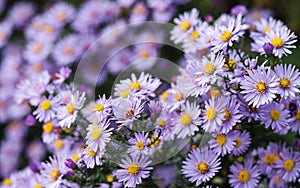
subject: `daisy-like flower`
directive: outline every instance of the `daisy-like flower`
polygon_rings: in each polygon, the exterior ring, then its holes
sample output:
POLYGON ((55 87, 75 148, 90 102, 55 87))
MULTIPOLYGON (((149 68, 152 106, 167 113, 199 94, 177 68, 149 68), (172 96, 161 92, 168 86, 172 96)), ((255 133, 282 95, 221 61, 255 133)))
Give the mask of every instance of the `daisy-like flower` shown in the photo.
POLYGON ((52 82, 55 84, 59 86, 70 76, 72 70, 70 68, 66 67, 62 67, 62 69, 61 67, 57 73, 55 73, 55 75, 56 79, 52 82))
POLYGON ((143 110, 143 106, 144 104, 140 101, 142 100, 132 97, 124 99, 125 98, 118 98, 114 100, 113 99, 112 105, 113 113, 115 117, 113 118, 117 120, 117 123, 121 123, 122 126, 119 127, 120 130, 123 126, 129 126, 129 128, 132 128, 133 122, 134 121, 138 119, 143 110))
POLYGON ((237 132, 233 131, 231 131, 227 134, 214 134, 212 139, 209 141, 210 147, 217 155, 219 155, 223 156, 229 153, 234 149, 235 144, 234 140, 235 141, 237 137, 237 132))
POLYGON ((270 103, 276 96, 276 95, 278 91, 278 79, 274 73, 271 69, 271 67, 267 67, 261 66, 248 72, 249 75, 244 77, 244 80, 241 81, 241 88, 244 90, 240 92, 244 95, 245 93, 244 98, 249 105, 253 105, 253 107, 258 107, 262 105, 270 103))
POLYGON ((136 186, 137 185, 142 183, 142 179, 146 178, 150 176, 150 172, 153 168, 149 166, 151 162, 148 157, 142 156, 126 156, 126 158, 121 160, 122 164, 120 164, 121 169, 116 170, 114 173, 120 183, 121 181, 125 186, 126 187, 131 187, 135 188, 136 186))
POLYGON ((214 27, 216 27, 215 35, 212 42, 212 47, 213 45, 212 51, 216 52, 227 49, 227 46, 232 46, 234 41, 238 41, 240 37, 244 36, 245 30, 249 27, 247 24, 243 23, 242 16, 240 13, 237 17, 227 17, 226 24, 221 24, 223 23, 218 24, 214 27))
POLYGON ((15 25, 19 28, 20 28, 24 27, 27 22, 30 18, 35 12, 36 8, 34 5, 34 4, 27 2, 18 2, 13 5, 14 6, 10 9, 9 13, 9 17, 15 25))
POLYGON ((200 126, 201 122, 200 117, 201 111, 196 103, 190 103, 188 100, 186 103, 181 106, 182 111, 174 120, 174 124, 175 128, 174 133, 178 135, 176 136, 179 138, 184 138, 188 136, 191 136, 195 134, 195 132, 199 130, 198 126, 200 126))
POLYGON ((149 153, 149 149, 147 145, 148 145, 148 133, 144 134, 144 132, 140 133, 136 133, 135 131, 134 136, 136 137, 129 139, 129 143, 132 145, 128 148, 127 153, 128 153, 133 156, 146 155, 150 154, 149 153))
POLYGON ((300 92, 299 88, 300 84, 300 75, 299 71, 296 67, 295 65, 279 64, 274 67, 274 70, 276 74, 279 79, 279 87, 278 92, 282 97, 286 99, 290 98, 291 99, 295 99, 296 95, 296 94, 300 92))
POLYGON ((298 102, 297 105, 297 107, 294 113, 292 113, 292 118, 291 116, 290 123, 291 129, 292 131, 300 133, 300 102, 298 102))
POLYGON ((110 125, 108 120, 105 124, 105 120, 100 120, 99 124, 97 121, 94 123, 89 125, 87 129, 87 136, 84 138, 88 139, 86 141, 86 143, 91 150, 95 151, 99 150, 103 151, 105 150, 106 142, 107 144, 110 140, 110 135, 113 133, 110 131, 114 130, 112 128, 108 128, 109 124, 110 125))
POLYGON ((240 105, 236 99, 235 98, 231 98, 230 102, 228 103, 224 112, 225 112, 224 116, 224 120, 222 125, 220 128, 220 132, 225 134, 229 132, 236 124, 241 122, 241 120, 240 120, 243 115, 240 113, 239 109, 240 105))
POLYGON ((38 106, 38 107, 33 113, 40 122, 47 122, 55 118, 56 116, 55 108, 56 110, 59 106, 61 102, 61 98, 58 96, 51 96, 48 98, 44 97, 42 98, 40 103, 38 106))
POLYGON ((183 42, 188 36, 188 31, 192 30, 194 26, 198 24, 199 17, 199 13, 197 9, 195 8, 188 12, 184 12, 183 14, 179 15, 179 18, 175 18, 174 21, 176 25, 171 31, 171 40, 176 44, 183 42))
POLYGON ((55 20, 55 21, 58 25, 62 26, 66 23, 70 22, 74 18, 75 12, 75 10, 73 6, 65 2, 56 2, 55 5, 48 10, 47 14, 49 14, 49 19, 55 20))
POLYGON ((26 46, 26 49, 24 53, 24 57, 28 62, 33 63, 44 60, 47 58, 50 53, 52 48, 52 44, 48 42, 39 40, 29 42, 26 46))
POLYGON ((89 147, 87 147, 84 151, 83 149, 82 157, 83 155, 82 159, 86 165, 88 169, 89 168, 92 169, 96 166, 94 165, 98 166, 102 165, 102 161, 101 158, 104 153, 104 151, 102 151, 98 150, 94 151, 89 147))
POLYGON ((145 74, 143 71, 137 80, 137 78, 135 74, 131 74, 131 79, 121 80, 119 84, 116 84, 115 89, 115 96, 118 96, 123 98, 127 98, 130 94, 142 98, 153 97, 155 96, 154 91, 158 88, 161 83, 159 79, 155 78, 154 78, 149 74, 145 74))
POLYGON ((49 144, 58 139, 58 135, 59 136, 57 132, 55 131, 57 126, 56 127, 57 122, 58 121, 54 119, 54 120, 49 121, 44 123, 43 128, 42 139, 44 143, 49 144))
POLYGON ((212 151, 206 148, 203 148, 203 150, 199 150, 199 148, 196 148, 189 153, 188 157, 184 162, 183 160, 182 172, 185 176, 191 183, 196 182, 196 186, 198 186, 205 182, 209 181, 212 177, 214 177, 221 167, 220 166, 221 162, 217 155, 212 151))
POLYGON ((85 92, 83 92, 83 93, 78 90, 76 90, 73 95, 73 93, 72 92, 70 99, 66 101, 64 101, 64 104, 60 106, 56 109, 57 113, 57 117, 59 121, 59 125, 62 127, 65 127, 70 128, 71 125, 76 119, 78 111, 82 108, 86 98, 85 96, 85 92))
POLYGON ((146 6, 144 2, 139 2, 137 3, 136 3, 131 12, 131 14, 129 20, 130 23, 134 23, 141 22, 146 20, 149 13, 148 7, 146 6))
POLYGON ((90 104, 89 104, 85 110, 85 113, 84 113, 88 120, 92 122, 96 120, 101 119, 105 120, 106 118, 112 114, 112 99, 110 96, 107 100, 105 95, 105 93, 102 97, 100 96, 98 97, 100 98, 90 104))
POLYGON ((259 37, 263 37, 266 36, 267 33, 273 30, 273 31, 284 26, 284 23, 282 21, 274 19, 273 17, 268 17, 270 18, 263 18, 258 21, 255 21, 253 24, 254 28, 255 26, 255 31, 254 31, 250 33, 250 37, 254 39, 255 40, 259 38, 259 37))
POLYGON ((236 139, 233 141, 235 142, 234 149, 232 151, 232 155, 238 156, 243 154, 247 151, 249 146, 250 146, 251 142, 251 138, 249 132, 245 131, 235 131, 237 132, 236 139))
POLYGON ((236 162, 231 166, 230 167, 230 172, 233 174, 228 175, 229 179, 229 182, 232 187, 237 188, 243 187, 244 188, 253 188, 257 186, 260 178, 260 172, 258 166, 254 165, 253 164, 252 160, 248 160, 250 159, 244 161, 244 164, 238 163, 240 162, 236 162))
POLYGON ((278 169, 277 173, 284 181, 289 182, 295 182, 300 175, 300 153, 292 150, 292 149, 288 147, 289 148, 283 148, 281 153, 280 151, 280 158, 277 160, 276 161, 275 168, 278 169))
POLYGON ((270 127, 277 132, 279 132, 286 128, 288 125, 289 127, 289 123, 288 119, 290 115, 288 110, 284 109, 284 105, 276 102, 272 102, 266 106, 262 112, 260 119, 261 122, 268 128, 270 127))
POLYGON ((57 43, 55 47, 53 48, 54 50, 52 55, 58 65, 66 65, 76 60, 80 54, 81 53, 81 49, 80 46, 77 45, 78 41, 78 36, 74 35, 68 35, 57 43))
POLYGON ((205 131, 210 133, 218 131, 222 125, 224 120, 225 120, 225 114, 226 106, 228 102, 226 97, 217 97, 219 98, 212 97, 207 103, 205 100, 205 110, 204 110, 202 119, 203 121, 202 127, 205 131))
POLYGON ((4 21, 0 23, 0 48, 4 46, 7 42, 7 41, 12 33, 13 29, 13 25, 10 21, 6 20, 8 21, 4 21))

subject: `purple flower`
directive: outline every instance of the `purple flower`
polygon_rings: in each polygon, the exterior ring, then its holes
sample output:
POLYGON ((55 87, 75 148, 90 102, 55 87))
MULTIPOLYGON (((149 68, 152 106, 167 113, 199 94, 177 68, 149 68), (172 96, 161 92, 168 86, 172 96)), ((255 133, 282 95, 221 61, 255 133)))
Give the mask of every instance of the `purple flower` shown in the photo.
POLYGON ((61 102, 61 98, 58 96, 52 97, 54 96, 50 96, 49 98, 44 97, 42 98, 40 103, 38 107, 33 113, 33 115, 36 115, 36 118, 41 122, 47 122, 56 117, 56 113, 55 111, 59 106, 61 102))
POLYGON ((247 8, 243 5, 238 5, 234 6, 231 10, 231 14, 236 16, 236 15, 240 14, 244 15, 247 14, 247 8))
POLYGON ((212 139, 209 141, 210 147, 216 154, 223 156, 229 153, 233 150, 236 143, 235 142, 238 133, 234 131, 232 131, 227 134, 214 134, 212 139))
POLYGON ((271 43, 265 43, 263 46, 263 48, 266 54, 272 54, 274 47, 271 43))
POLYGON ((236 131, 237 133, 235 141, 234 149, 232 151, 232 155, 238 156, 243 154, 247 151, 249 146, 250 146, 251 142, 251 138, 250 134, 246 131, 236 131))
POLYGON ((25 120, 25 124, 28 126, 32 126, 35 125, 35 120, 34 116, 30 115, 28 115, 25 120))

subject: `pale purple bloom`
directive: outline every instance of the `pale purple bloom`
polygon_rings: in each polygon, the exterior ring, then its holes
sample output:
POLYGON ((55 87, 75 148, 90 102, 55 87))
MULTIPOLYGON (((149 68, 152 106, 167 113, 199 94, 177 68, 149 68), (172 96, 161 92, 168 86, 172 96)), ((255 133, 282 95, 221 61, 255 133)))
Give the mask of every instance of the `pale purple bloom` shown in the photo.
POLYGON ((36 40, 32 41, 30 41, 26 46, 26 48, 24 52, 24 57, 28 62, 33 63, 41 61, 46 59, 50 53, 52 49, 52 44, 46 41, 36 40))
POLYGON ((238 133, 234 131, 231 131, 227 134, 213 134, 213 138, 209 141, 210 149, 218 155, 223 156, 227 154, 231 153, 235 146, 235 140, 237 137, 238 133))
POLYGON ((249 133, 250 132, 244 131, 235 131, 238 133, 234 142, 235 142, 234 149, 232 151, 232 155, 239 156, 239 155, 243 155, 248 149, 251 143, 251 137, 249 133))
POLYGON ((48 10, 47 14, 49 15, 49 19, 55 20, 55 21, 60 27, 69 22, 73 20, 75 14, 75 10, 73 6, 72 5, 65 2, 57 2, 48 10))
POLYGON ((10 9, 9 13, 9 17, 16 26, 20 28, 26 25, 27 22, 34 13, 36 8, 32 3, 26 2, 19 2, 15 4, 14 4, 12 8, 10 9))
POLYGON ((238 5, 234 6, 231 10, 231 14, 236 16, 236 15, 240 14, 244 15, 247 14, 247 8, 243 5, 238 5))
POLYGON ((63 83, 67 78, 69 78, 70 75, 72 71, 70 68, 66 67, 61 67, 63 68, 60 68, 58 72, 55 73, 56 78, 53 82, 54 84, 59 85, 63 83))
POLYGON ((148 141, 149 141, 148 137, 148 133, 145 134, 144 132, 140 133, 137 133, 135 132, 133 137, 129 139, 129 143, 132 145, 127 149, 127 153, 128 153, 133 156, 137 156, 142 155, 146 156, 149 155, 148 141))
POLYGON ((82 159, 86 165, 87 167, 88 168, 92 169, 96 166, 94 165, 98 166, 102 165, 102 162, 101 157, 103 156, 104 152, 104 150, 100 150, 94 151, 90 148, 88 146, 85 150, 84 148, 83 154, 81 155, 83 155, 82 159))
POLYGON ((0 22, 0 48, 2 48, 7 42, 7 41, 12 33, 13 29, 13 27, 12 23, 8 20, 0 22))
POLYGON ((33 112, 33 115, 35 115, 37 120, 38 119, 41 122, 47 122, 55 118, 56 116, 56 108, 58 108, 61 103, 61 98, 58 96, 50 96, 49 98, 43 97, 42 98, 39 104, 37 109, 33 112))

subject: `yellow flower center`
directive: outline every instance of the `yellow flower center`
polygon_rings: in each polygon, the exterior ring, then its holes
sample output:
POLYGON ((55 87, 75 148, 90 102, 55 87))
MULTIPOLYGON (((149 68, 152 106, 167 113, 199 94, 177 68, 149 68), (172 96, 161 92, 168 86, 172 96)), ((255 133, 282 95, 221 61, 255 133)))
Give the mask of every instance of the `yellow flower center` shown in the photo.
POLYGON ((204 70, 205 73, 209 75, 213 74, 215 70, 215 66, 211 63, 207 63, 209 64, 205 65, 204 70))
POLYGON ((141 87, 139 82, 135 81, 136 82, 132 82, 129 87, 131 88, 129 89, 136 89, 137 90, 141 88, 139 87, 141 87))
POLYGON ((192 32, 190 36, 190 39, 193 41, 197 38, 201 37, 200 36, 199 32, 195 30, 193 31, 192 32))
POLYGON ((113 175, 111 174, 107 175, 106 174, 106 178, 107 182, 113 182, 113 175))
POLYGON ((235 69, 237 65, 235 61, 236 60, 230 59, 227 64, 226 62, 224 65, 226 71, 228 71, 232 69, 235 69))
POLYGON ((269 26, 268 26, 264 28, 263 33, 265 35, 270 31, 273 29, 269 26))
POLYGON ((239 136, 235 141, 236 145, 235 143, 235 148, 236 148, 240 147, 241 143, 241 138, 239 136))
POLYGON ((43 67, 41 63, 36 63, 33 65, 33 69, 38 72, 42 70, 42 66, 43 67))
POLYGON ((279 48, 283 46, 284 42, 281 38, 277 37, 273 39, 272 39, 271 43, 275 48, 279 48))
POLYGON ((267 154, 265 155, 263 160, 265 164, 272 165, 274 165, 277 159, 280 158, 280 155, 276 154, 277 155, 267 154))
POLYGON ((166 125, 166 121, 164 120, 160 120, 156 123, 158 123, 158 126, 163 127, 166 125))
POLYGON ((103 111, 104 109, 104 105, 102 103, 98 103, 100 104, 97 104, 95 109, 96 109, 97 112, 103 111))
POLYGON ((54 28, 50 25, 45 25, 43 29, 44 29, 44 31, 48 33, 52 33, 54 30, 54 28))
POLYGON ((73 49, 71 47, 67 47, 64 49, 64 53, 67 55, 71 55, 73 53, 73 49))
POLYGON ((219 146, 223 146, 226 142, 226 136, 224 134, 221 134, 217 135, 216 139, 215 139, 217 143, 219 146))
POLYGON ((232 36, 232 33, 230 31, 227 31, 223 32, 221 36, 221 40, 224 42, 226 42, 230 40, 232 36))
POLYGON ((78 162, 79 158, 79 154, 77 153, 75 153, 72 157, 72 159, 75 163, 78 162))
POLYGON ((10 179, 9 178, 5 178, 2 182, 3 185, 6 186, 10 186, 12 183, 10 179))
POLYGON ((67 106, 67 111, 69 114, 73 114, 75 110, 73 103, 68 103, 67 106))
POLYGON ((288 159, 284 161, 284 169, 287 171, 291 171, 294 167, 294 161, 290 159, 288 159))
POLYGON ((37 183, 34 188, 42 188, 42 185, 39 183, 37 183))
POLYGON ((33 51, 36 52, 40 52, 42 49, 42 45, 38 43, 37 43, 33 45, 33 51))
POLYGON ((52 122, 51 121, 46 123, 45 123, 43 127, 43 131, 46 133, 51 133, 53 131, 54 127, 52 122))
POLYGON ((209 108, 206 113, 206 119, 209 120, 213 120, 216 116, 216 112, 213 108, 209 108))
POLYGON ((243 183, 247 182, 250 178, 250 175, 248 171, 246 170, 241 170, 238 175, 238 180, 243 183))
POLYGON ((149 57, 149 52, 145 50, 142 50, 139 55, 140 55, 141 58, 145 58, 149 57))
POLYGON ((296 120, 300 121, 300 110, 299 108, 296 114, 296 120))
POLYGON ((237 159, 238 162, 242 163, 244 161, 244 157, 242 156, 238 156, 237 159))
POLYGON ((184 31, 185 31, 190 28, 191 25, 189 21, 184 21, 180 24, 180 28, 184 31))
POLYGON ((182 93, 177 93, 175 96, 175 101, 179 102, 179 101, 183 100, 184 96, 182 93))
POLYGON ((55 139, 55 148, 58 150, 62 149, 63 145, 64 145, 62 140, 61 139, 57 139, 56 141, 55 139))
POLYGON ((124 90, 120 92, 119 96, 123 98, 127 98, 129 96, 130 92, 129 90, 124 90))
POLYGON ((41 104, 41 109, 45 111, 49 110, 51 108, 51 104, 49 100, 45 99, 47 100, 42 101, 41 104))
POLYGON ((136 148, 139 150, 143 150, 144 148, 144 143, 141 141, 140 141, 136 143, 136 148))
POLYGON ((220 94, 220 90, 216 88, 212 88, 209 93, 210 98, 215 97, 219 97, 221 93, 220 94))
POLYGON ((274 178, 274 182, 275 184, 279 184, 283 181, 282 180, 281 178, 277 176, 277 177, 274 178))
POLYGON ((225 112, 224 116, 225 120, 225 121, 229 121, 231 117, 231 114, 230 110, 226 109, 225 112))
POLYGON ((58 12, 56 16, 58 20, 63 21, 66 17, 64 13, 62 12, 58 12))
POLYGON ((267 88, 267 86, 265 82, 263 81, 259 81, 261 82, 257 83, 256 88, 257 92, 261 94, 266 92, 267 88))
POLYGON ((88 146, 87 150, 87 154, 92 157, 94 157, 96 154, 96 152, 91 151, 91 150, 88 146))
POLYGON ((136 163, 132 163, 132 165, 131 163, 127 169, 127 172, 132 176, 137 175, 138 174, 140 170, 140 166, 136 163))
POLYGON ((197 167, 198 173, 199 171, 202 175, 203 174, 207 173, 209 169, 209 165, 207 163, 203 162, 202 162, 198 164, 197 167))
POLYGON ((270 113, 271 119, 274 121, 276 121, 280 119, 280 111, 276 110, 272 110, 270 113))
POLYGON ((91 133, 91 139, 96 140, 100 137, 102 133, 100 129, 98 128, 94 128, 91 133))
POLYGON ((190 115, 185 113, 181 115, 180 118, 180 123, 185 126, 187 126, 191 124, 192 123, 192 119, 190 115))
POLYGON ((161 100, 163 101, 167 101, 166 100, 169 95, 169 93, 165 92, 163 92, 161 96, 161 100))
POLYGON ((57 180, 60 175, 60 172, 57 170, 53 170, 50 175, 51 177, 52 182, 53 181, 57 180))
POLYGON ((151 138, 151 147, 155 147, 159 145, 160 144, 160 140, 158 139, 158 135, 152 135, 151 138))
POLYGON ((279 83, 280 87, 284 88, 285 89, 289 88, 290 86, 290 80, 286 78, 282 78, 279 83))

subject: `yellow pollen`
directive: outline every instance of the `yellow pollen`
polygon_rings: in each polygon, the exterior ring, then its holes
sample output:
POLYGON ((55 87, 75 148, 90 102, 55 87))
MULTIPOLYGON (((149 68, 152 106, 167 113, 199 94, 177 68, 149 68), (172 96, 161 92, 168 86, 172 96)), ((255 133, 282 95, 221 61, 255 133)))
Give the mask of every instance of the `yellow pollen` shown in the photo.
POLYGON ((139 150, 143 150, 144 148, 144 143, 141 141, 140 141, 136 143, 136 148, 139 150))
POLYGON ((290 159, 288 159, 284 161, 284 169, 287 171, 291 171, 294 167, 294 161, 290 159))
POLYGON ((225 121, 229 121, 231 117, 231 114, 230 110, 226 109, 225 112, 224 116, 225 120, 225 121))
POLYGON ((134 176, 138 174, 140 170, 140 166, 136 163, 132 163, 132 165, 131 163, 127 169, 127 172, 132 176, 134 176))
POLYGON ((72 103, 68 103, 67 106, 67 111, 69 114, 73 114, 75 110, 74 105, 72 103))
POLYGON ((52 182, 53 181, 57 180, 60 175, 60 172, 57 170, 53 170, 50 175, 51 177, 52 182))
POLYGON ((277 176, 278 177, 275 177, 274 182, 275 184, 279 184, 283 181, 282 180, 281 178, 277 176))
POLYGON ((191 25, 189 21, 183 21, 180 26, 180 28, 184 31, 185 31, 190 28, 191 25))
POLYGON ((216 139, 215 139, 217 143, 219 146, 223 146, 226 142, 226 136, 224 134, 221 134, 217 135, 216 139))
POLYGON ((273 39, 272 39, 271 43, 275 48, 279 48, 283 46, 284 42, 281 38, 277 37, 273 39))
POLYGON ((264 28, 263 33, 265 35, 270 31, 273 29, 269 26, 268 26, 264 28))
POLYGON ((111 174, 107 175, 106 174, 106 178, 107 182, 113 182, 113 175, 111 174))
POLYGON ((142 50, 139 54, 141 58, 145 58, 149 57, 149 52, 145 50, 142 50))
POLYGON ((191 124, 192 123, 192 119, 190 115, 185 113, 183 114, 182 114, 180 118, 180 122, 182 125, 187 126, 191 124))
POLYGON ((133 12, 136 14, 140 15, 144 14, 145 10, 146 11, 144 6, 141 4, 142 5, 138 5, 134 8, 133 12))
POLYGON ((156 123, 158 123, 158 126, 163 127, 166 125, 166 121, 164 120, 160 120, 156 123))
POLYGON ((286 78, 282 78, 279 83, 280 87, 286 89, 290 87, 290 80, 286 78))
POLYGON ((129 96, 130 92, 129 90, 124 90, 120 92, 119 95, 119 96, 123 98, 127 98, 129 96))
POLYGON ((274 121, 276 121, 280 119, 280 114, 281 116, 280 111, 276 110, 272 110, 270 113, 271 119, 274 121))
POLYGON ((151 147, 155 147, 159 145, 160 141, 158 138, 158 135, 152 135, 151 138, 151 147))
POLYGON ((52 33, 54 30, 54 29, 51 25, 48 25, 44 26, 44 31, 48 33, 52 33))
POLYGON ((277 159, 280 158, 280 155, 276 154, 277 155, 267 154, 265 155, 263 160, 265 164, 272 165, 274 165, 277 159))
POLYGON ((72 159, 75 163, 78 162, 79 158, 79 154, 77 153, 75 153, 72 157, 72 159))
POLYGON ((54 127, 52 122, 51 121, 46 123, 45 123, 43 127, 43 132, 47 133, 51 133, 53 131, 54 127))
POLYGON ((2 182, 3 185, 6 186, 10 186, 12 183, 10 179, 9 178, 5 178, 2 182))
POLYGON ((161 96, 161 100, 163 101, 167 101, 166 100, 169 95, 169 93, 165 92, 163 92, 161 96))
POLYGON ((42 64, 40 63, 36 63, 33 65, 33 69, 38 72, 42 70, 42 64))
POLYGON ((141 87, 139 82, 135 81, 136 82, 132 82, 129 87, 131 88, 129 89, 134 89, 137 90, 141 88, 139 87, 141 87))
POLYGON ((91 150, 88 146, 87 150, 87 154, 92 157, 94 157, 96 154, 96 152, 91 151, 91 150))
POLYGON ((212 88, 209 93, 210 98, 215 97, 219 97, 221 93, 220 94, 220 90, 216 88, 212 88))
POLYGON ((222 32, 221 39, 224 43, 225 42, 229 41, 231 39, 232 35, 233 34, 229 31, 225 31, 223 34, 222 32))
POLYGON ((73 53, 73 49, 71 47, 67 47, 64 49, 64 53, 68 55, 71 55, 73 53))
POLYGON ((300 110, 299 108, 296 114, 296 120, 300 121, 300 110))
POLYGON ((34 188, 42 188, 42 186, 39 182, 38 184, 36 184, 34 188))
POLYGON ((237 64, 236 64, 235 60, 231 59, 226 63, 224 64, 225 70, 228 71, 232 69, 236 69, 237 64))
POLYGON ((213 74, 215 70, 215 66, 211 63, 207 63, 209 64, 205 65, 204 70, 205 73, 209 75, 213 74))
POLYGON ((241 143, 241 138, 239 136, 235 141, 236 145, 235 143, 235 148, 236 148, 240 147, 241 143))
POLYGON ((64 145, 62 140, 61 139, 57 139, 56 141, 55 139, 55 148, 58 150, 62 149, 63 145, 64 145))
POLYGON ((184 96, 182 93, 177 93, 175 96, 175 101, 177 101, 178 102, 183 100, 184 96))
POLYGON ((206 113, 206 119, 209 120, 213 120, 216 116, 216 112, 213 108, 209 108, 206 113))
POLYGON ((74 130, 74 126, 71 125, 68 129, 68 127, 64 127, 63 129, 66 133, 70 133, 74 130))
POLYGON ((96 105, 95 109, 98 113, 99 112, 104 110, 104 105, 101 103, 100 103, 96 105))
POLYGON ((42 45, 38 43, 37 43, 33 45, 33 51, 36 52, 40 52, 42 49, 42 45))
POLYGON ((199 171, 202 175, 203 174, 207 173, 209 169, 209 165, 207 163, 203 162, 202 162, 198 164, 197 167, 198 173, 199 171))
POLYGON ((51 104, 49 100, 45 99, 47 100, 42 101, 41 104, 41 109, 45 111, 49 110, 51 108, 51 104))
POLYGON ((59 21, 61 21, 65 20, 66 17, 64 13, 62 12, 58 12, 56 16, 59 21))
POLYGON ((233 90, 237 90, 238 88, 239 87, 235 84, 232 84, 231 87, 233 90))
POLYGON ((101 137, 102 131, 98 128, 94 128, 91 133, 91 139, 95 140, 99 139, 100 135, 101 137))
POLYGON ((257 82, 256 88, 257 92, 261 94, 266 92, 267 88, 267 86, 265 82, 261 81, 258 83, 257 82))
POLYGON ((190 39, 193 41, 197 38, 201 37, 200 36, 199 32, 195 30, 193 31, 192 32, 190 36, 190 39))
POLYGON ((242 156, 238 156, 237 159, 238 162, 242 163, 244 161, 244 157, 242 156))
POLYGON ((241 170, 238 175, 238 180, 243 183, 247 182, 250 178, 250 175, 248 171, 246 170, 241 170))

